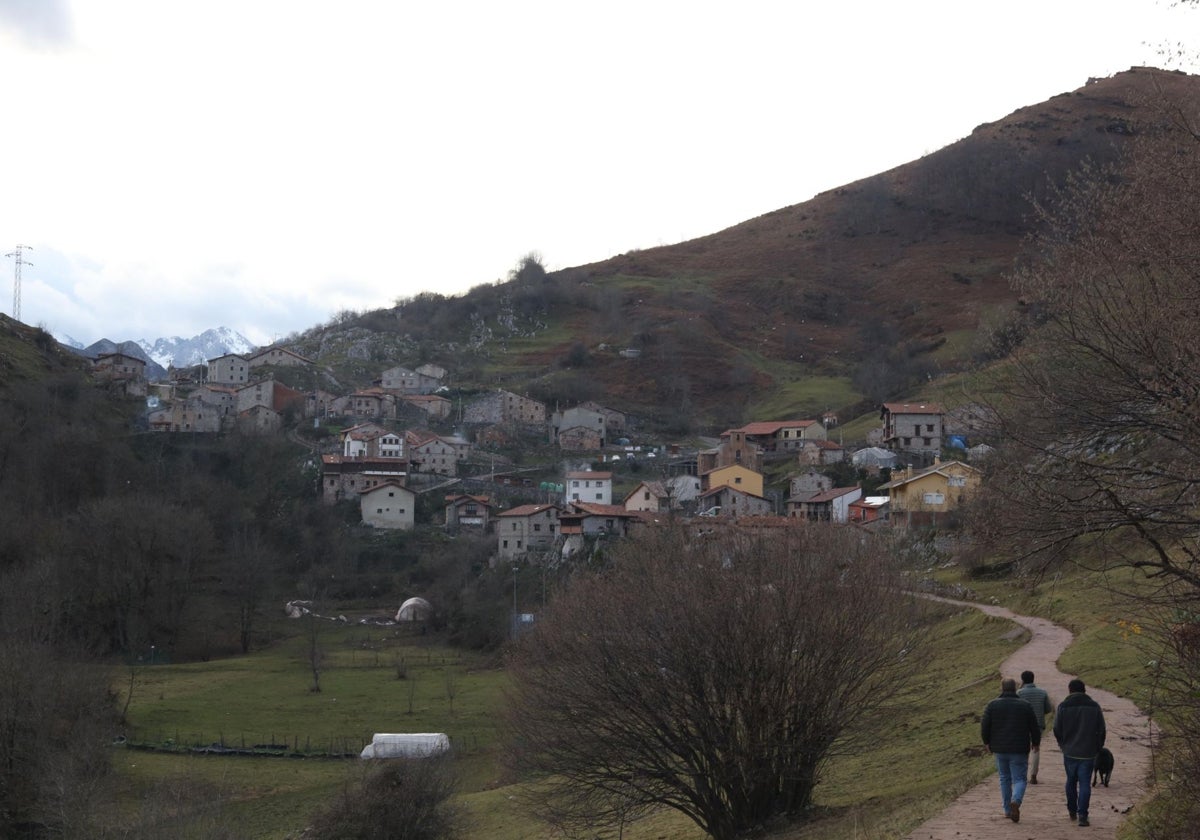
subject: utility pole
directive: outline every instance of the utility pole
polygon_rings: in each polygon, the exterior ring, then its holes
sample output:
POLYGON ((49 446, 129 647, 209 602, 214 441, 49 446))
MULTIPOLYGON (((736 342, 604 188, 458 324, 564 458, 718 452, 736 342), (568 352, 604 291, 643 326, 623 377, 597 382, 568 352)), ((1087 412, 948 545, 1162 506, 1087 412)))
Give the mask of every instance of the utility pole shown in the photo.
POLYGON ((33 250, 30 246, 18 244, 13 252, 6 254, 6 257, 14 258, 15 266, 12 315, 14 320, 20 321, 21 317, 21 281, 22 265, 33 265, 24 259, 23 252, 26 249, 33 250))

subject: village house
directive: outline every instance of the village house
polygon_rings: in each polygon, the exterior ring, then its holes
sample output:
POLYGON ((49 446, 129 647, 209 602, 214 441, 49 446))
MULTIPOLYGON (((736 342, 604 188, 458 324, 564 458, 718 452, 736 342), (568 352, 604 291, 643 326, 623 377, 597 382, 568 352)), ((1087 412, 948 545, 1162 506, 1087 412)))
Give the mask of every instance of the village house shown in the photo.
POLYGON ((145 375, 146 362, 141 359, 121 353, 99 354, 93 362, 92 372, 94 380, 100 383, 105 383, 112 392, 122 394, 127 397, 145 397, 148 392, 148 384, 145 375))
POLYGON ((531 555, 543 554, 552 550, 558 537, 558 522, 562 509, 554 504, 524 505, 500 513, 496 515, 497 537, 497 561, 502 562, 514 562, 531 555))
POLYGON ((907 468, 893 471, 891 481, 880 486, 879 490, 888 492, 892 522, 902 521, 906 524, 925 524, 936 520, 937 515, 957 510, 979 487, 982 479, 978 468, 960 461, 938 462, 924 469, 907 468))
POLYGON ((695 476, 683 474, 660 480, 642 482, 627 495, 624 500, 625 509, 632 512, 638 511, 660 513, 672 510, 680 510, 694 502, 701 492, 700 479, 695 476))
POLYGON ((445 418, 450 417, 452 410, 452 404, 450 400, 439 395, 427 395, 418 394, 414 395, 404 395, 399 398, 401 404, 419 409, 429 416, 436 418, 445 418))
POLYGON ((722 435, 722 440, 728 435, 732 441, 735 434, 747 443, 754 444, 762 453, 790 452, 799 450, 805 440, 826 440, 826 428, 817 420, 788 420, 786 421, 761 421, 748 424, 738 429, 730 429, 722 435))
POLYGON ((944 412, 938 403, 895 403, 882 403, 881 416, 884 433, 883 445, 892 451, 919 455, 931 458, 940 454, 943 444, 943 430, 944 412))
POLYGON ((563 538, 562 554, 564 558, 583 550, 589 540, 605 537, 621 538, 628 536, 631 524, 637 521, 637 515, 618 505, 579 503, 571 503, 560 515, 560 532, 563 538))
POLYGON ((394 432, 376 424, 367 422, 350 427, 341 431, 342 453, 345 458, 404 458, 404 438, 400 433, 394 432))
POLYGON ((350 394, 344 409, 345 414, 357 417, 367 417, 390 418, 395 417, 395 397, 380 388, 369 388, 356 391, 350 394))
POLYGON ((789 502, 802 500, 821 492, 832 489, 834 480, 815 470, 810 468, 807 472, 789 478, 789 490, 788 494, 789 502))
POLYGON ((470 530, 480 533, 488 533, 491 529, 491 511, 493 506, 488 496, 462 494, 446 496, 445 525, 447 530, 453 532, 470 530))
POLYGON ((246 362, 250 369, 267 365, 278 367, 312 367, 315 362, 285 347, 273 346, 265 348, 246 356, 246 362))
POLYGON ((563 411, 556 411, 551 415, 549 425, 549 443, 559 443, 560 432, 577 429, 583 429, 592 430, 599 445, 587 448, 599 449, 604 447, 609 440, 607 430, 607 417, 603 412, 577 406, 563 411))
POLYGON ((282 414, 292 410, 297 413, 303 412, 308 397, 302 392, 291 388, 273 379, 264 379, 244 385, 236 389, 236 410, 239 414, 257 406, 262 406, 282 414))
POLYGON ((835 488, 822 491, 798 501, 789 500, 788 510, 789 516, 815 522, 847 523, 850 516, 850 505, 862 498, 862 490, 860 486, 835 488))
POLYGON ((448 476, 457 476, 459 463, 461 447, 453 441, 442 438, 435 434, 428 432, 409 430, 405 436, 405 448, 409 463, 413 471, 448 476))
POLYGON ((802 439, 799 444, 798 463, 808 465, 821 465, 825 466, 845 462, 845 450, 837 443, 824 439, 802 439))
POLYGON ((564 496, 565 502, 584 502, 605 505, 611 504, 613 473, 606 471, 589 471, 570 471, 566 473, 564 496))
POLYGON ((278 412, 264 405, 256 404, 249 408, 239 411, 236 416, 235 424, 238 431, 244 434, 264 435, 276 433, 283 427, 283 416, 278 412))
POLYGON ((407 530, 412 530, 415 524, 416 493, 394 480, 385 480, 374 486, 360 491, 359 496, 362 521, 366 524, 377 528, 407 530))
POLYGON ((441 377, 423 373, 422 369, 428 370, 429 366, 423 366, 415 370, 402 366, 396 366, 383 371, 379 383, 383 389, 396 395, 426 395, 433 394, 441 385, 441 377))
POLYGON ((586 401, 579 404, 578 408, 597 412, 603 415, 605 422, 605 428, 609 438, 614 439, 625 432, 627 423, 626 413, 603 406, 593 401, 586 401))
POLYGON ((703 514, 709 513, 723 517, 758 516, 768 516, 776 513, 772 501, 758 494, 751 493, 730 485, 721 484, 701 493, 697 500, 697 508, 703 514))
POLYGON ((331 504, 344 499, 358 498, 359 493, 388 481, 405 484, 407 479, 407 462, 401 459, 360 457, 346 458, 340 454, 324 454, 322 458, 322 500, 331 504))
POLYGON ((717 468, 701 474, 700 478, 702 491, 706 492, 720 486, 729 486, 754 496, 763 497, 764 483, 762 474, 744 466, 736 464, 717 468))
POLYGON ((887 520, 889 511, 890 501, 888 496, 866 496, 849 504, 849 522, 863 524, 887 520))
POLYGON ((544 403, 503 390, 497 390, 468 402, 464 408, 464 422, 470 424, 494 424, 543 428, 546 423, 546 408, 544 403))
POLYGON ((226 354, 207 361, 208 363, 207 381, 211 383, 235 385, 245 384, 249 379, 249 366, 245 357, 238 354, 226 354))
POLYGON ((214 433, 222 430, 226 412, 219 407, 206 402, 203 394, 194 394, 189 399, 176 402, 150 413, 148 420, 151 431, 170 432, 214 433))
POLYGON ((594 428, 586 426, 573 426, 559 432, 557 436, 557 442, 561 449, 568 451, 594 451, 602 449, 604 445, 603 433, 594 428))

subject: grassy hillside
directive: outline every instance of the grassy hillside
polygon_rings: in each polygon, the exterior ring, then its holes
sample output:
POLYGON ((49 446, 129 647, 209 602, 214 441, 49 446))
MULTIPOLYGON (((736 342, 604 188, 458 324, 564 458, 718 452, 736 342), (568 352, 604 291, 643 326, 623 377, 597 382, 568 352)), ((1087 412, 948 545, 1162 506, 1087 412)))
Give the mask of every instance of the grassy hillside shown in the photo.
POLYGON ((967 369, 979 351, 978 332, 1021 314, 1007 277, 1035 223, 1032 200, 1046 200, 1083 161, 1113 161, 1129 137, 1152 128, 1165 103, 1200 97, 1200 77, 1136 67, 978 126, 970 135, 915 161, 695 240, 615 256, 602 262, 555 272, 516 273, 508 283, 481 285, 460 298, 425 293, 387 310, 343 317, 296 338, 297 350, 332 367, 339 381, 365 385, 388 365, 436 361, 451 370, 454 387, 505 387, 555 404, 593 398, 646 418, 652 425, 710 430, 754 419, 779 419, 831 409, 853 417, 861 405, 906 395, 935 377, 967 369))

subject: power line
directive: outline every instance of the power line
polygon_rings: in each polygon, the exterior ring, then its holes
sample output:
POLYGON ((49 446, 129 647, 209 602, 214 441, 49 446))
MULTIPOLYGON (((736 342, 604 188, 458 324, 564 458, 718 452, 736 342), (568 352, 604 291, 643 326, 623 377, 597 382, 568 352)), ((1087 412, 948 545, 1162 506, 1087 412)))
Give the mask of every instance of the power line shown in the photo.
POLYGON ((9 253, 5 256, 15 258, 12 316, 14 320, 21 321, 21 283, 22 265, 34 265, 23 258, 23 250, 33 250, 31 246, 18 244, 13 252, 9 253))

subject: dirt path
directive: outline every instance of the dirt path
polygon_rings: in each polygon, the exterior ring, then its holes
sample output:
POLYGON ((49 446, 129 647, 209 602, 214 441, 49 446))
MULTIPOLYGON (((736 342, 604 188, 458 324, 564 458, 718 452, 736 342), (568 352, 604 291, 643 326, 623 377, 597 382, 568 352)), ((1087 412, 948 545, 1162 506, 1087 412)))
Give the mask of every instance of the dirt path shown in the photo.
MULTIPOLYGON (((1062 840, 1086 838, 1114 840, 1118 824, 1146 792, 1144 781, 1150 768, 1151 723, 1130 701, 1089 685, 1088 694, 1102 706, 1108 732, 1106 744, 1114 753, 1115 766, 1110 787, 1093 787, 1089 818, 1091 826, 1082 829, 1068 819, 1064 794, 1065 775, 1060 751, 1048 729, 1043 741, 1038 785, 1029 785, 1022 805, 1020 822, 1015 824, 1003 815, 998 780, 994 774, 958 798, 944 811, 909 834, 908 840, 1062 840)), ((1011 620, 1030 630, 1032 639, 1001 664, 1001 675, 1019 680, 1022 670, 1033 670, 1037 685, 1047 690, 1055 706, 1065 697, 1068 680, 1079 675, 1087 683, 1087 675, 1064 674, 1057 669, 1057 660, 1073 639, 1071 632, 1044 619, 1016 615, 1006 608, 937 598, 948 603, 979 609, 990 615, 1011 620)))

